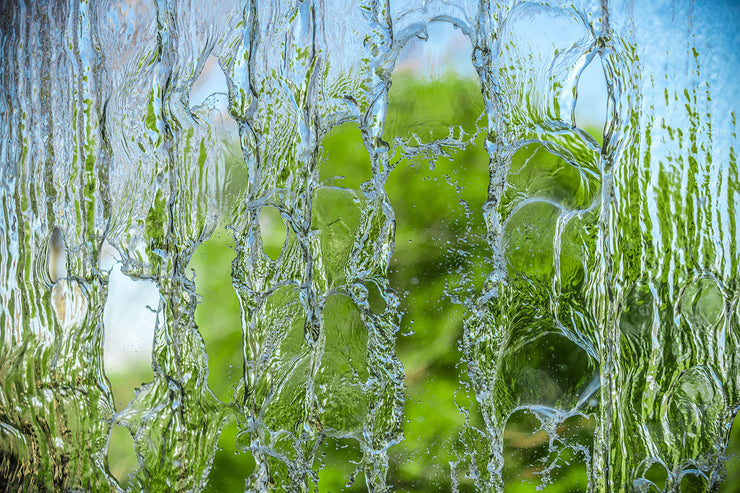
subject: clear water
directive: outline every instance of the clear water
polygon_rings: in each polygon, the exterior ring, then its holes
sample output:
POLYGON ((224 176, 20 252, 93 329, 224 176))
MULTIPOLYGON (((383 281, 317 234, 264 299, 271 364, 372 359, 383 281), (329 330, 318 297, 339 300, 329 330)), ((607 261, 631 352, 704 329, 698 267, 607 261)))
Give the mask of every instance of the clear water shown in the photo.
POLYGON ((676 2, 314 1, 166 1, 41 2, 16 0, 3 6, 0 75, 0 232, 0 483, 6 490, 200 490, 214 481, 214 459, 227 444, 243 456, 246 491, 322 489, 326 469, 342 470, 349 489, 412 490, 417 483, 398 484, 405 433, 419 410, 455 408, 460 425, 438 489, 498 491, 526 472, 537 487, 561 481, 562 470, 576 471, 575 488, 593 491, 705 491, 721 485, 731 424, 740 403, 740 324, 736 136, 739 9, 730 3, 676 2), (454 307, 462 323, 459 345, 440 352, 456 358, 461 380, 435 402, 410 402, 409 393, 424 370, 405 372, 398 352, 420 340, 401 303, 407 291, 394 284, 392 263, 410 251, 397 236, 396 210, 389 194, 403 165, 429 161, 455 174, 454 156, 475 148, 486 155, 489 164, 428 188, 464 195, 475 174, 488 185, 476 210, 464 199, 414 204, 456 217, 457 223, 439 303, 454 307), (468 72, 476 76, 483 103, 478 121, 417 122, 411 133, 388 116, 405 114, 388 103, 404 76, 396 65, 406 44, 435 30, 433 22, 452 23, 473 45, 468 72), (116 403, 104 351, 114 275, 141 281, 158 292, 150 372, 128 403, 116 403), (221 223, 233 237, 231 281, 241 314, 229 340, 238 356, 230 374, 208 375, 214 349, 196 323, 197 283, 189 269, 192 256, 221 223), (225 75, 228 93, 204 98, 194 85, 211 59, 225 75), (111 437, 124 433, 136 458, 130 474, 122 477, 111 464, 111 437), (582 73, 603 86, 606 108, 582 108, 582 73), (331 158, 324 152, 333 138, 354 139, 354 154, 331 158), (232 380, 227 393, 214 390, 215 382, 232 380), (120 260, 112 271, 108 250, 120 260))

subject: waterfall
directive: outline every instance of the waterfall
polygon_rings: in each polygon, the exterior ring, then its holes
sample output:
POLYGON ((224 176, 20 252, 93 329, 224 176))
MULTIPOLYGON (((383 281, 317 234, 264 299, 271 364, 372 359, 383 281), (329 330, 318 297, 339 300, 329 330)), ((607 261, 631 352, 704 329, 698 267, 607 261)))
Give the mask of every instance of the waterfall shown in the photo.
MULTIPOLYGON (((580 467, 579 488, 595 491, 702 491, 720 487, 732 422, 740 404, 740 261, 736 201, 740 199, 736 147, 740 9, 731 2, 570 0, 510 2, 491 0, 7 0, 0 17, 0 489, 52 491, 201 491, 222 471, 213 465, 221 437, 234 428, 229 446, 248 459, 241 474, 246 491, 311 491, 324 488, 323 470, 342 468, 348 490, 388 491, 431 488, 423 475, 436 474, 437 490, 501 491, 526 463, 538 487, 564 480, 561 472, 580 467), (435 397, 457 408, 459 423, 440 472, 418 471, 410 484, 399 484, 402 466, 394 457, 410 419, 408 387, 426 373, 407 374, 399 345, 422 340, 408 325, 407 291, 394 284, 392 272, 406 215, 398 218, 394 180, 410 162, 460 172, 457 156, 477 149, 484 158, 481 168, 469 168, 458 186, 482 182, 485 196, 477 210, 442 193, 426 198, 435 215, 457 210, 456 267, 444 266, 444 299, 460 313, 458 345, 415 348, 457 359, 456 386, 435 397), (423 122, 408 135, 394 128, 392 96, 404 84, 399 61, 411 41, 430 38, 439 22, 454 27, 473 47, 466 65, 482 100, 476 122, 423 122), (105 312, 118 302, 112 285, 116 276, 146 283, 155 294, 149 376, 125 404, 117 406, 103 347, 113 328, 105 312), (191 272, 197 249, 226 230, 232 239, 230 291, 239 303, 238 322, 227 329, 235 338, 235 382, 225 395, 213 390, 213 346, 196 322, 202 279, 191 272), (113 474, 108 450, 116 426, 129 435, 137 463, 126 479, 113 474), (205 73, 223 74, 224 93, 196 95, 205 73), (582 95, 600 89, 605 108, 586 108, 582 95), (353 151, 332 155, 332 141, 353 151), (344 182, 326 174, 329 169, 343 173, 344 182)), ((432 90, 427 99, 440 107, 457 105, 432 90)), ((414 292, 427 297, 432 285, 416 279, 414 292)), ((433 402, 414 407, 433 414, 433 402)))

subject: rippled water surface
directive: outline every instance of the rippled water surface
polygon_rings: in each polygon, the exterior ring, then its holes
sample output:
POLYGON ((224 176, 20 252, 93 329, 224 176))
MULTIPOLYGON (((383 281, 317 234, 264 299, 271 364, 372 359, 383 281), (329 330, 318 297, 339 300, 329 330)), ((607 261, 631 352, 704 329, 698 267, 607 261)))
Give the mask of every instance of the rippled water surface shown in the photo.
POLYGON ((740 402, 740 276, 736 110, 740 10, 730 2, 630 1, 277 0, 239 1, 114 0, 53 2, 16 0, 3 3, 0 23, 0 489, 40 491, 189 491, 233 489, 255 491, 532 491, 708 491, 722 485, 732 424, 740 402))

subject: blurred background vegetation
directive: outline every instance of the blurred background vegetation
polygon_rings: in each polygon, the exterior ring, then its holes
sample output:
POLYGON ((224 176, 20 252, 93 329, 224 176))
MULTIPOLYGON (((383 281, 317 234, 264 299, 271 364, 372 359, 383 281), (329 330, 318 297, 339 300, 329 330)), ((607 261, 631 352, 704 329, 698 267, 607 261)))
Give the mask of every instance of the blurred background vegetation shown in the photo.
MULTIPOLYGON (((403 319, 396 350, 405 368, 406 388, 404 441, 390 449, 389 483, 395 491, 452 491, 452 465, 461 454, 461 435, 467 415, 460 410, 473 408, 460 346, 466 303, 480 294, 489 256, 482 213, 488 185, 488 157, 482 144, 483 133, 476 131, 484 106, 477 81, 449 74, 433 80, 420 80, 401 74, 393 79, 385 135, 387 142, 402 139, 414 145, 414 134, 424 143, 450 136, 450 127, 456 125, 448 145, 440 149, 448 155, 435 158, 424 151, 409 159, 396 146, 395 166, 386 187, 397 217, 396 247, 389 274, 393 286, 402 296, 403 319), (468 139, 467 147, 458 143, 468 139)), ((201 301, 195 316, 206 344, 209 360, 209 383, 216 396, 224 402, 231 400, 242 371, 242 340, 239 307, 231 282, 231 262, 234 257, 232 233, 221 228, 197 250, 191 263, 201 301)), ((537 491, 549 452, 547 434, 540 430, 534 416, 517 411, 506 428, 505 490, 521 492, 537 491)), ((371 175, 369 160, 356 125, 346 124, 331 131, 323 141, 322 183, 357 190, 371 175)), ((322 449, 320 491, 365 491, 362 473, 348 486, 362 455, 356 441, 328 439, 322 449)), ((236 423, 227 423, 222 434, 206 491, 244 491, 244 480, 254 466, 249 454, 238 451, 236 423)), ((561 492, 585 491, 587 474, 582 458, 574 457, 550 474, 552 482, 544 491, 561 492)), ((130 438, 116 426, 110 449, 111 469, 120 479, 136 466, 130 438)), ((151 369, 144 366, 110 376, 120 410, 139 384, 150 379, 151 369)), ((284 235, 280 221, 267 218, 262 228, 266 252, 274 258, 281 249, 284 235)), ((740 492, 740 460, 728 461, 729 474, 723 492, 740 492)), ((593 435, 593 423, 582 419, 575 433, 589 441, 593 435)), ((456 475, 459 491, 474 491, 472 483, 461 472, 456 475)), ((740 454, 740 431, 734 427, 729 454, 740 454)), ((473 425, 480 418, 470 414, 473 425)))

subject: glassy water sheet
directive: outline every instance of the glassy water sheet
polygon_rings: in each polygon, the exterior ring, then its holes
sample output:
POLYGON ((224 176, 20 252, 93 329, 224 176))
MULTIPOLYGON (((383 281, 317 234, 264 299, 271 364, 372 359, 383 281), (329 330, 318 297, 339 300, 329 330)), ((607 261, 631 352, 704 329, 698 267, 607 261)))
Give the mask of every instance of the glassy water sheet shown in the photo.
POLYGON ((326 0, 240 2, 144 0, 40 2, 7 1, 0 16, 0 170, 0 488, 10 491, 326 490, 525 491, 547 487, 565 491, 705 491, 721 487, 740 384, 736 132, 739 9, 729 2, 553 2, 326 0), (116 329, 111 313, 126 310, 120 285, 147 290, 148 316, 128 318, 128 330, 152 342, 114 363, 103 347, 116 329), (426 39, 430 52, 441 51, 440 23, 469 41, 470 49, 421 80, 405 46, 426 39))

